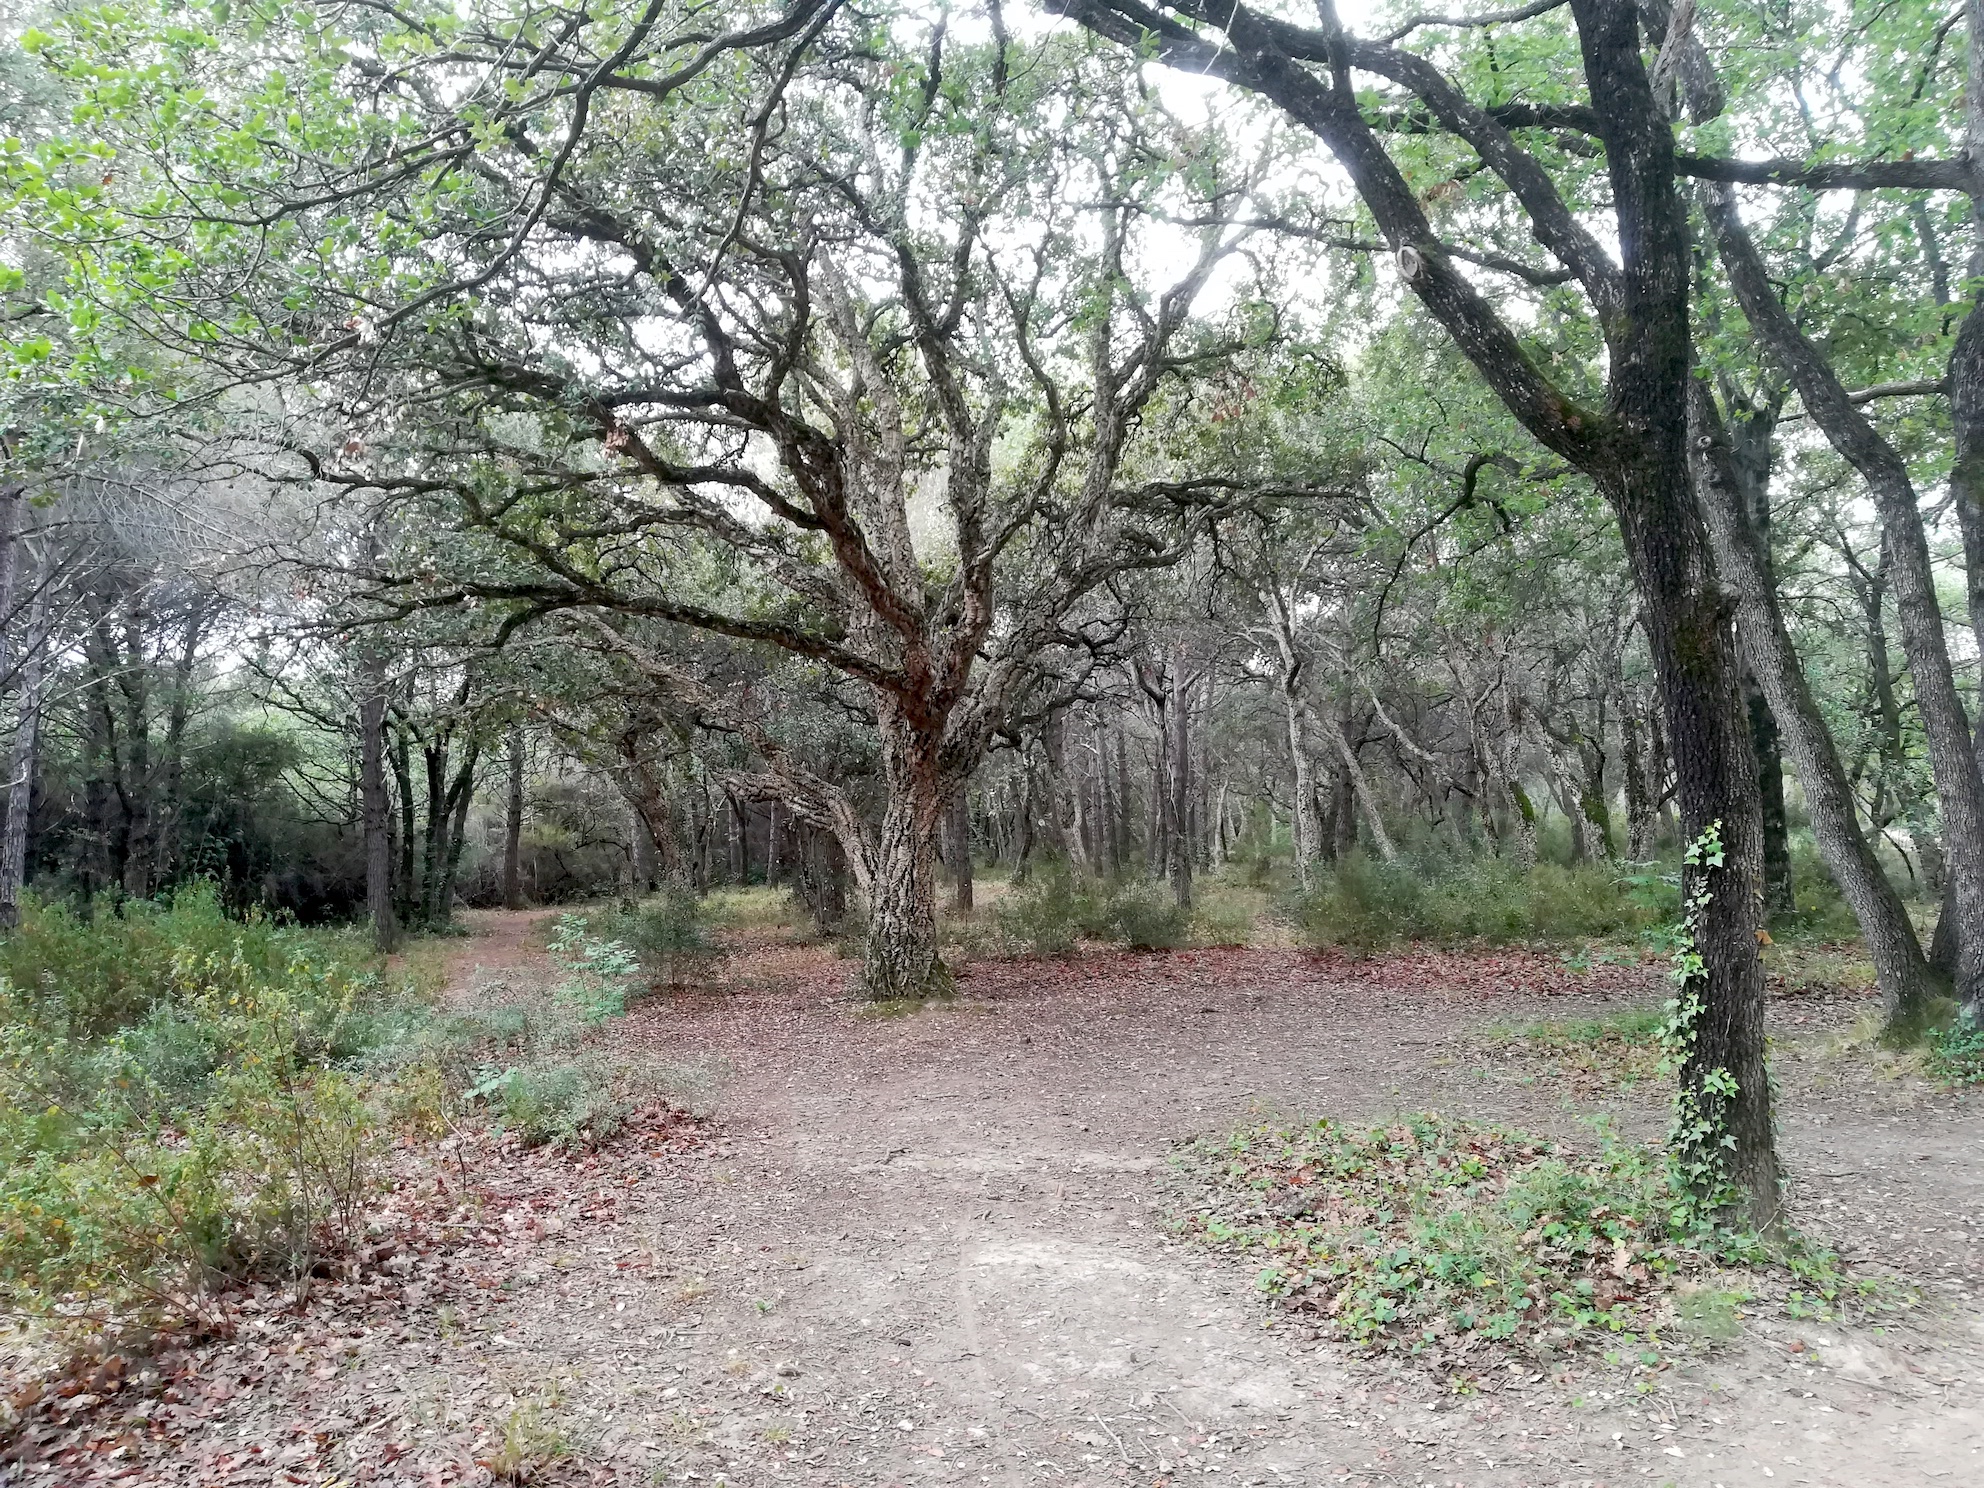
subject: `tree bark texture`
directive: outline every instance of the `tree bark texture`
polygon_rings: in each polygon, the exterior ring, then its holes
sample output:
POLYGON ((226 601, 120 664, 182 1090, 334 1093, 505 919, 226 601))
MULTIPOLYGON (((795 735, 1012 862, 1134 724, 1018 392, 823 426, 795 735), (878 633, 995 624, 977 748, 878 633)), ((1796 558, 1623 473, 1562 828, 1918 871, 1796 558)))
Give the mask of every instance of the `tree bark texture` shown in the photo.
POLYGON ((507 740, 507 789, 502 888, 505 909, 518 910, 524 907, 521 865, 521 845, 525 808, 525 742, 521 728, 512 727, 507 740))
POLYGON ((375 947, 382 952, 392 950, 398 941, 392 889, 392 845, 390 831, 390 804, 386 776, 386 683, 382 659, 366 656, 359 666, 360 798, 362 833, 365 853, 367 902, 375 947))

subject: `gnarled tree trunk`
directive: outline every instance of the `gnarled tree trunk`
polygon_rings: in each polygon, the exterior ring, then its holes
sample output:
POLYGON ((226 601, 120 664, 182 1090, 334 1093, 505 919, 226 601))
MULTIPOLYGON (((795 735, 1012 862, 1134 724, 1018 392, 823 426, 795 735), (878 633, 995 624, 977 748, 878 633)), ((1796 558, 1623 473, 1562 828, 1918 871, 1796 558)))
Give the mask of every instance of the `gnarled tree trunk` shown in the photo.
POLYGON ((920 729, 901 716, 901 703, 884 696, 878 721, 886 798, 878 828, 860 849, 869 912, 862 989, 875 1000, 918 999, 949 993, 956 985, 939 952, 936 917, 937 837, 945 806, 935 729, 920 729))

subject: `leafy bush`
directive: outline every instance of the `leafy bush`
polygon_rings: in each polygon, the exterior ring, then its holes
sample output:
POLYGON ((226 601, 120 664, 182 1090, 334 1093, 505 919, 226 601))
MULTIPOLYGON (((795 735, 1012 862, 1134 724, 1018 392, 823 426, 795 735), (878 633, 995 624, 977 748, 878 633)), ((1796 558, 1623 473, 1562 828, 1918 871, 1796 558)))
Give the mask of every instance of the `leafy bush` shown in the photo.
POLYGON ((1567 940, 1637 931, 1675 912, 1678 891, 1661 876, 1620 874, 1608 865, 1560 866, 1544 862, 1526 874, 1505 859, 1428 859, 1384 864, 1356 853, 1322 875, 1309 894, 1295 902, 1294 916, 1310 943, 1370 951, 1409 940, 1504 943, 1521 940, 1567 940))
POLYGON ((180 887, 168 905, 130 899, 114 905, 106 898, 82 911, 64 904, 23 903, 20 924, 0 939, 0 977, 15 990, 8 1015, 63 1034, 103 1034, 139 1021, 173 997, 178 963, 186 957, 238 959, 261 977, 279 977, 300 951, 317 965, 355 967, 367 959, 355 938, 347 932, 285 928, 258 914, 242 920, 228 918, 212 885, 197 883, 180 887))
POLYGON ((1001 933, 1032 955, 1064 955, 1083 939, 1143 949, 1171 949, 1188 943, 1192 927, 1190 913, 1178 909, 1168 887, 1148 880, 1128 879, 1115 882, 1075 877, 1065 866, 1055 865, 1037 871, 1024 887, 1003 897, 997 910, 1001 933))
POLYGON ((1190 912, 1180 910, 1169 887, 1148 881, 1129 880, 1102 889, 1096 894, 1089 926, 1095 938, 1117 942, 1134 949, 1151 950, 1173 949, 1188 943, 1191 933, 1190 912))
POLYGON ((1222 1145, 1202 1144, 1187 1157, 1201 1186, 1201 1203, 1182 1222, 1188 1236, 1260 1260, 1259 1289, 1357 1345, 1374 1350, 1463 1355, 1486 1340, 1513 1340, 1540 1350, 1591 1335, 1642 1331, 1656 1322, 1667 1279, 1686 1270, 1761 1256, 1754 1243, 1689 1225, 1661 1155, 1609 1144, 1597 1157, 1572 1154, 1536 1138, 1458 1120, 1420 1114, 1368 1131, 1348 1131, 1325 1120, 1293 1130, 1266 1126, 1239 1133, 1222 1145))
POLYGON ((1268 896, 1244 877, 1237 881, 1233 872, 1229 870, 1223 874, 1211 876, 1199 886, 1192 918, 1192 938, 1195 943, 1210 946, 1243 946, 1252 942, 1260 916, 1269 903, 1268 896))
POLYGON ((23 1310, 138 1313, 149 1317, 194 1314, 219 1282, 249 1277, 297 1281, 354 1239, 380 1170, 382 1120, 370 1081, 324 1065, 346 1041, 337 1016, 371 994, 369 985, 298 959, 274 974, 254 965, 249 954, 185 951, 176 957, 167 998, 140 1027, 96 1041, 52 1034, 9 1016, 0 1057, 0 1292, 23 1310))
POLYGON ((512 1132, 527 1145, 594 1146, 617 1135, 630 1115, 654 1095, 637 1066, 582 1051, 566 1061, 551 1061, 542 1056, 535 1062, 511 1066, 492 1074, 470 1091, 471 1097, 486 1102, 504 1130, 512 1132))
POLYGON ((1044 869, 1035 872, 1024 885, 1009 892, 997 903, 996 918, 1002 934, 1029 953, 1041 956, 1063 955, 1073 950, 1081 934, 1082 918, 1076 906, 1076 886, 1066 870, 1044 869))
POLYGON ((710 940, 701 903, 692 892, 671 888, 642 901, 586 917, 587 930, 602 939, 614 941, 634 951, 644 969, 659 983, 676 983, 718 953, 710 940))

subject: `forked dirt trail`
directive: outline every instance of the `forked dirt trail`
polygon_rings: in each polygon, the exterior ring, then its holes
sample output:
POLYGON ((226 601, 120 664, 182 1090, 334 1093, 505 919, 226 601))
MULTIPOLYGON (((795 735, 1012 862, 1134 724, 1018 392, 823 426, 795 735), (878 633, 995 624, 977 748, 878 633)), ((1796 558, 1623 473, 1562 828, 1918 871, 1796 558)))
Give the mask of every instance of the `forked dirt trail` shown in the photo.
MULTIPOLYGON (((656 1104, 597 1153, 526 1150, 478 1128, 403 1145, 369 1245, 314 1284, 305 1307, 282 1288, 239 1297, 231 1331, 135 1364, 112 1358, 39 1404, 36 1385, 0 1404, 38 1414, 0 1461, 0 1488, 106 1484, 445 1487, 470 1484, 921 1485, 1439 1484, 1444 1485, 1968 1485, 1984 1479, 1984 1108, 1867 1054, 1830 1047, 1867 1004, 1780 994, 1771 1005, 1781 1133, 1799 1226, 1848 1257, 1897 1271, 1923 1300, 1879 1329, 1794 1318, 1765 1305, 1712 1354, 1669 1349, 1672 1367, 1632 1373, 1633 1360, 1491 1370, 1462 1395, 1412 1365, 1359 1358, 1259 1299, 1247 1266, 1171 1239, 1164 1224, 1173 1144, 1272 1117, 1375 1121, 1416 1109, 1480 1118, 1589 1144, 1594 1113, 1641 1139, 1661 1134, 1663 1090, 1490 1037, 1490 1025, 1585 1015, 1658 996, 1649 972, 1605 964, 1577 973, 1552 954, 1406 952, 1359 963, 1264 949, 972 964, 957 1002, 889 1018, 847 998, 848 967, 823 949, 760 937, 735 947, 702 990, 646 999, 603 1035, 705 1113, 699 1122, 656 1104)), ((445 958, 451 999, 529 1003, 552 987, 548 912, 479 914, 445 958)))
MULTIPOLYGON (((1271 1113, 1363 1118, 1428 1107, 1577 1136, 1590 1100, 1518 1068, 1485 1066, 1474 1030, 1490 1019, 1573 1013, 1594 1001, 1646 995, 1639 973, 1607 969, 1609 990, 1539 957, 1409 957, 1386 972, 1267 950, 1100 956, 1064 964, 979 962, 956 1004, 892 1019, 846 1001, 843 970, 817 948, 767 947, 730 959, 721 991, 651 999, 627 1018, 625 1039, 715 1081, 703 1143, 616 1183, 610 1219, 576 1221, 527 1240, 483 1306, 464 1309, 426 1366, 368 1385, 367 1410, 404 1471, 471 1436, 482 1455, 520 1399, 570 1450, 540 1480, 770 1484, 1463 1483, 1904 1484, 1984 1481, 1984 1331, 1977 1309, 1984 1253, 1984 1117, 1976 1106, 1798 1049, 1860 1008, 1779 1001, 1782 1132, 1800 1214, 1830 1242, 1893 1260, 1926 1284, 1927 1303, 1891 1334, 1785 1321, 1637 1388, 1623 1370, 1579 1366, 1568 1382, 1518 1372, 1458 1399, 1415 1370, 1359 1360, 1261 1305, 1245 1270, 1167 1239, 1160 1225, 1160 1177, 1171 1143, 1271 1113)), ((463 958, 530 973, 524 916, 488 915, 463 958)), ((1657 1131, 1657 1092, 1612 1099, 1626 1131, 1657 1131)))

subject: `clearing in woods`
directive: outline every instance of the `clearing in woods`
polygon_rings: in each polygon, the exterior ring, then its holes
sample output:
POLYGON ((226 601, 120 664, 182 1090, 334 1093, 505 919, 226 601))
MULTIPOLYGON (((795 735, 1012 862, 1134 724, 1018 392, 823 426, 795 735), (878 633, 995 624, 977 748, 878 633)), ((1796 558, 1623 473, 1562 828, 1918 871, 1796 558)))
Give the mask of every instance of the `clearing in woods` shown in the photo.
MULTIPOLYGON (((1494 1041, 1495 1025, 1607 1013, 1659 995, 1651 972, 1619 966, 1577 972, 1551 954, 1406 952, 1359 962, 1272 949, 975 962, 956 1002, 893 1018, 852 1003, 832 951, 760 931, 733 945, 714 986, 641 1001, 611 1035, 669 1065, 706 1120, 648 1122, 594 1157, 515 1153, 474 1140, 410 1181, 452 1202, 461 1260, 430 1290, 418 1282, 342 1322, 295 1324, 278 1347, 238 1339, 182 1365, 200 1428, 138 1470, 143 1481, 440 1483, 490 1481, 735 1484, 1558 1484, 1974 1484, 1984 1472, 1984 1328, 1976 1309, 1984 1255, 1984 1119, 1969 1101, 1836 1045, 1866 1006, 1850 996, 1778 996, 1771 1004, 1782 1135, 1800 1224, 1847 1257, 1876 1257, 1920 1287, 1924 1299, 1888 1331, 1766 1313, 1718 1351, 1646 1372, 1588 1357, 1552 1372, 1509 1371, 1459 1395, 1413 1365, 1359 1358, 1261 1301, 1249 1267, 1168 1237, 1161 1183, 1172 1143, 1274 1115, 1373 1120, 1434 1109, 1589 1142, 1591 1113, 1608 1110, 1627 1135, 1658 1136, 1665 1092, 1656 1082, 1621 1085, 1494 1041), (236 1386, 198 1392, 239 1366, 236 1386)), ((547 983, 543 913, 483 913, 453 960, 452 996, 527 996, 547 983)))

